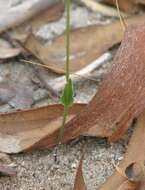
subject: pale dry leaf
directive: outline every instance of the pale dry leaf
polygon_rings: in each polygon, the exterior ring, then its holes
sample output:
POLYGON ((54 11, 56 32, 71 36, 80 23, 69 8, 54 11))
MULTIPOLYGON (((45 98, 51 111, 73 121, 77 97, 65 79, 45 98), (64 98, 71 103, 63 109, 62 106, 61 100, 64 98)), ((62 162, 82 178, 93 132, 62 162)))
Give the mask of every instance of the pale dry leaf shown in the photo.
MULTIPOLYGON (((123 35, 123 31, 119 21, 106 25, 99 25, 89 26, 77 29, 71 32, 71 38, 70 36, 71 44, 70 63, 70 72, 75 72, 82 69, 96 59, 114 45, 122 41, 123 35), (84 45, 84 41, 85 41, 87 45, 84 45)), ((25 43, 24 42, 24 47, 36 57, 37 57, 39 61, 44 63, 49 68, 54 71, 58 73, 65 73, 65 57, 66 53, 65 46, 65 34, 62 35, 53 40, 52 44, 42 44, 40 40, 36 38, 32 33, 27 39, 25 43)), ((130 25, 144 22, 144 15, 140 15, 142 16, 136 16, 126 19, 127 26, 128 25, 130 25)))
POLYGON ((141 182, 144 174, 143 175, 143 171, 140 165, 141 164, 139 164, 135 162, 136 163, 132 163, 128 166, 127 167, 125 170, 125 173, 129 181, 135 182, 136 183, 141 182))
POLYGON ((0 39, 0 60, 3 60, 16 57, 16 56, 21 55, 19 54, 23 51, 22 50, 21 48, 16 48, 12 47, 10 43, 7 41, 1 38, 0 39))
POLYGON ((13 58, 19 55, 20 55, 21 51, 22 51, 21 48, 4 48, 4 47, 0 49, 0 59, 4 59, 13 58))
MULTIPOLYGON (((22 111, 14 112, 10 113, 0 114, 0 150, 1 152, 12 153, 16 153, 24 151, 31 148, 35 149, 46 148, 48 144, 43 141, 39 142, 42 138, 43 139, 47 134, 48 136, 52 134, 57 130, 60 129, 62 120, 63 107, 64 106, 60 105, 55 104, 57 105, 51 105, 44 107, 30 110, 26 111, 22 111), (33 146, 37 143, 38 141, 37 146, 33 146)), ((69 113, 68 121, 72 118, 86 105, 82 104, 74 104, 69 113)), ((57 144, 58 135, 54 137, 57 144)), ((49 137, 48 140, 49 142, 49 137)))

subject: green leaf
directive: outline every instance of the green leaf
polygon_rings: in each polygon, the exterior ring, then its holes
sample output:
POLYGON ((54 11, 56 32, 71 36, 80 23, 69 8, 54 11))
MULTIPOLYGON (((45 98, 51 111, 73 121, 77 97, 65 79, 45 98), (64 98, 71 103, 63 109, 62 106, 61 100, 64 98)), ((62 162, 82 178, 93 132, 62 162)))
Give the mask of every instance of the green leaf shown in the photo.
POLYGON ((74 99, 74 97, 73 84, 71 79, 69 79, 64 88, 62 96, 60 99, 62 104, 65 106, 63 107, 71 107, 73 103, 74 99))

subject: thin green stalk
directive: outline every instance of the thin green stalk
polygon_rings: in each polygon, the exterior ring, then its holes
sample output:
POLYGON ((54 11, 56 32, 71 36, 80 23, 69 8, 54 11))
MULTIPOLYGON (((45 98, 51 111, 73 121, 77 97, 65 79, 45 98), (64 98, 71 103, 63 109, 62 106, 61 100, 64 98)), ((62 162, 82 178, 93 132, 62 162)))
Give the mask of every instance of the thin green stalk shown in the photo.
POLYGON ((64 131, 65 124, 67 119, 68 112, 68 108, 64 107, 63 117, 62 124, 62 125, 60 129, 59 136, 58 140, 59 139, 58 143, 61 144, 62 139, 64 131))
POLYGON ((64 106, 64 110, 63 117, 62 125, 60 131, 60 133, 58 139, 58 143, 61 144, 62 139, 64 131, 64 129, 68 113, 69 109, 72 105, 73 103, 73 87, 72 82, 70 78, 70 14, 71 4, 71 0, 65 0, 66 14, 66 75, 65 73, 66 79, 66 84, 64 88, 62 98, 61 96, 61 101, 64 106))
POLYGON ((69 72, 70 64, 70 12, 71 4, 71 0, 65 0, 66 10, 66 15, 67 13, 66 18, 66 81, 67 83, 69 79, 69 75, 70 71, 69 72))

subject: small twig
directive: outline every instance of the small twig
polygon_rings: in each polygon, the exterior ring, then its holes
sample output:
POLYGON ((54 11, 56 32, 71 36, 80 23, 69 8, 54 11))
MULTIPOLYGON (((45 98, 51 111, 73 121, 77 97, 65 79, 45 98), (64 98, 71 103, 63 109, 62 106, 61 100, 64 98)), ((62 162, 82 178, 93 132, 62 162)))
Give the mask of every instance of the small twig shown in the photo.
POLYGON ((124 19, 122 14, 121 13, 118 2, 118 0, 116 0, 116 6, 118 13, 118 14, 122 28, 123 28, 123 30, 124 32, 127 26, 124 19))
MULTIPOLYGON (((104 5, 93 0, 81 0, 82 4, 83 3, 92 10, 95 11, 99 12, 107 16, 115 17, 119 17, 118 12, 116 9, 106 5, 104 5)), ((122 12, 119 13, 124 17, 127 17, 128 15, 126 13, 122 12)))

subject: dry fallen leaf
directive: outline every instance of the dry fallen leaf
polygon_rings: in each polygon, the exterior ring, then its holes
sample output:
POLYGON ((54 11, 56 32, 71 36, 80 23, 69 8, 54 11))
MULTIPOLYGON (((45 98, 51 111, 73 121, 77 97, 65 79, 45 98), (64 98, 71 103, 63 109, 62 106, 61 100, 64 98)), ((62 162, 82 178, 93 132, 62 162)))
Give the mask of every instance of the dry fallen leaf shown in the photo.
POLYGON ((0 59, 4 59, 13 58, 17 56, 21 53, 22 49, 20 48, 9 48, 4 47, 0 48, 0 59))
MULTIPOLYGON (((144 169, 145 157, 144 151, 145 147, 145 124, 145 110, 139 118, 136 124, 136 127, 132 136, 126 153, 124 159, 121 163, 119 167, 121 168, 121 170, 125 172, 127 167, 133 163, 136 163, 141 167, 142 171, 143 172, 139 172, 139 175, 140 183, 134 183, 130 189, 128 190, 144 190, 145 188, 145 173, 144 169), (140 175, 141 174, 143 175, 140 175)), ((126 190, 128 186, 129 181, 125 183, 126 179, 128 181, 125 177, 116 171, 108 180, 99 190, 122 190, 126 190), (122 189, 121 188, 122 185, 122 189), (120 186, 120 189, 119 188, 120 186)))
POLYGON ((118 190, 138 190, 138 185, 127 180, 121 184, 119 188, 116 189, 118 190))
POLYGON ((138 163, 132 163, 125 169, 125 173, 129 181, 135 182, 139 183, 138 182, 142 181, 143 175, 143 171, 141 167, 138 163))
MULTIPOLYGON (((50 105, 45 107, 34 109, 27 111, 22 111, 10 113, 0 114, 0 150, 1 152, 12 153, 16 153, 21 152, 31 147, 38 142, 37 146, 33 147, 37 149, 41 147, 41 148, 45 148, 46 145, 45 145, 42 140, 40 144, 39 141, 45 137, 46 135, 50 135, 56 131, 58 129, 60 129, 62 120, 63 106, 61 105, 50 105)), ((86 105, 82 104, 75 104, 70 111, 70 114, 68 120, 69 120, 74 117, 76 113, 80 112, 80 110, 86 105)), ((56 136, 57 140, 58 136, 56 136)))
POLYGON ((74 187, 73 190, 87 190, 87 189, 84 179, 82 170, 82 166, 84 157, 84 154, 83 154, 80 160, 80 161, 77 171, 75 179, 74 187))
MULTIPOLYGON (((123 31, 119 21, 104 26, 102 25, 97 26, 97 25, 85 27, 83 28, 77 29, 71 32, 71 51, 70 60, 71 58, 70 70, 71 72, 75 72, 83 68, 99 57, 101 55, 114 45, 118 43, 122 40, 123 35, 123 31), (84 41, 85 41, 87 45, 84 45, 84 41)), ((65 71, 65 36, 64 34, 55 39, 52 43, 53 44, 41 44, 41 43, 32 33, 27 39, 24 45, 26 49, 27 49, 34 55, 42 62, 47 65, 50 69, 58 73, 64 73, 65 71)), ((126 21, 128 25, 130 25, 140 23, 144 21, 144 15, 140 16, 137 16, 129 18, 126 21)))
POLYGON ((0 38, 0 60, 3 60, 16 57, 16 56, 20 55, 21 51, 22 53, 22 48, 16 48, 12 47, 10 43, 6 40, 5 40, 2 38, 0 38))

